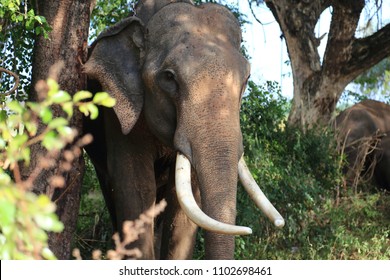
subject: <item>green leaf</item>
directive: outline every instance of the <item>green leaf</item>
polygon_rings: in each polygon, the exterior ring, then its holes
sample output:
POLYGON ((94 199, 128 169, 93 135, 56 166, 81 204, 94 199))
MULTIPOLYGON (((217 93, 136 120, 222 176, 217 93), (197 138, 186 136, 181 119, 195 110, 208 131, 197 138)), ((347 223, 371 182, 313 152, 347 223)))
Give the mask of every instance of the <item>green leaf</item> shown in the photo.
POLYGON ((73 102, 65 102, 62 106, 63 111, 67 114, 68 118, 71 118, 73 115, 73 102))
POLYGON ((36 214, 35 216, 34 214, 34 219, 38 226, 43 229, 47 231, 50 231, 52 228, 55 222, 50 215, 42 214, 36 214))
POLYGON ((39 114, 41 110, 42 106, 38 103, 34 102, 28 102, 26 103, 28 107, 29 108, 34 112, 37 114, 39 114))
POLYGON ((27 30, 33 30, 34 28, 34 20, 31 18, 30 18, 26 21, 25 26, 27 30))
POLYGON ((31 152, 30 148, 26 147, 28 148, 24 148, 21 152, 21 156, 24 161, 24 163, 27 167, 30 163, 31 156, 31 152))
POLYGON ((54 131, 49 131, 45 136, 42 142, 42 145, 48 150, 60 149, 63 148, 64 143, 63 145, 62 141, 59 141, 57 133, 54 131))
POLYGON ((49 97, 53 95, 57 92, 59 91, 59 86, 57 82, 53 79, 49 78, 47 81, 47 86, 48 84, 49 90, 48 95, 49 97))
POLYGON ((75 94, 73 97, 73 102, 75 102, 75 103, 85 99, 90 98, 93 96, 91 92, 87 91, 80 91, 76 93, 75 94))
POLYGON ((0 185, 9 185, 11 183, 11 179, 9 175, 6 173, 0 171, 0 185))
POLYGON ((54 260, 58 259, 56 257, 51 250, 47 247, 45 248, 43 248, 41 253, 43 258, 47 260, 54 260))
POLYGON ((25 122, 24 124, 30 136, 35 136, 37 132, 37 124, 34 122, 25 122))
POLYGON ((70 94, 65 91, 57 91, 59 92, 54 93, 50 96, 50 100, 54 103, 58 104, 72 100, 70 94))
POLYGON ((116 103, 116 100, 113 98, 110 97, 102 101, 100 105, 110 108, 114 107, 116 103))
POLYGON ((48 127, 52 129, 56 129, 60 127, 66 126, 68 125, 68 121, 64 118, 56 118, 49 122, 48 127))
POLYGON ((58 127, 57 130, 60 135, 67 138, 68 137, 73 134, 73 129, 68 126, 61 126, 63 127, 58 127))
POLYGON ((83 104, 79 106, 79 111, 81 112, 86 116, 90 115, 89 114, 89 111, 87 107, 87 104, 83 104))
POLYGON ((35 16, 34 19, 40 24, 44 23, 42 21, 42 17, 40 16, 35 16))
POLYGON ((6 227, 14 223, 15 220, 16 206, 12 201, 5 199, 1 199, 0 202, 0 214, 1 212, 0 219, 0 229, 1 227, 4 231, 4 227, 6 227))
POLYGON ((43 28, 39 26, 38 25, 35 29, 35 31, 36 35, 40 35, 42 32, 43 28))
POLYGON ((34 17, 35 15, 35 13, 33 9, 30 9, 27 14, 29 17, 34 17))
POLYGON ((0 122, 2 122, 6 121, 6 120, 8 116, 7 112, 5 110, 1 110, 0 113, 0 122))
POLYGON ((39 208, 44 209, 44 211, 48 213, 50 212, 54 212, 56 207, 55 206, 54 202, 53 204, 52 202, 48 196, 44 195, 40 195, 37 197, 36 204, 39 208))
POLYGON ((93 103, 89 103, 87 106, 89 113, 90 111, 90 116, 91 120, 93 120, 97 118, 99 113, 98 107, 94 104, 93 103))
POLYGON ((21 105, 19 101, 15 100, 12 101, 7 104, 7 108, 12 111, 16 113, 21 115, 23 113, 24 109, 25 108, 21 105))
POLYGON ((24 134, 19 134, 15 136, 12 142, 12 144, 19 148, 28 141, 28 136, 24 134))
POLYGON ((114 98, 110 97, 110 95, 106 92, 100 92, 96 93, 93 99, 93 102, 96 104, 101 105, 107 107, 112 107, 114 106, 116 102, 114 98))
POLYGON ((46 124, 47 124, 52 120, 53 116, 51 109, 47 107, 43 108, 40 112, 40 115, 39 115, 42 120, 43 123, 46 124))

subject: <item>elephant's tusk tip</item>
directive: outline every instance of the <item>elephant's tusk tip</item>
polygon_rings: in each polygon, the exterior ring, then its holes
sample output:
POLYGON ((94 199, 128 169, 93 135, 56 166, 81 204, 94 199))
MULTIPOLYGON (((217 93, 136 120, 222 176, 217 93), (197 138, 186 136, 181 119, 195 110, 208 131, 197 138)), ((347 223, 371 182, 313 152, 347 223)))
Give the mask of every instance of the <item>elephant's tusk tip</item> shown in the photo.
POLYGON ((285 224, 285 223, 284 219, 280 218, 278 220, 277 218, 274 222, 274 225, 278 228, 283 228, 285 224))
POLYGON ((238 234, 241 235, 251 235, 253 232, 251 228, 247 227, 242 227, 242 231, 238 234))

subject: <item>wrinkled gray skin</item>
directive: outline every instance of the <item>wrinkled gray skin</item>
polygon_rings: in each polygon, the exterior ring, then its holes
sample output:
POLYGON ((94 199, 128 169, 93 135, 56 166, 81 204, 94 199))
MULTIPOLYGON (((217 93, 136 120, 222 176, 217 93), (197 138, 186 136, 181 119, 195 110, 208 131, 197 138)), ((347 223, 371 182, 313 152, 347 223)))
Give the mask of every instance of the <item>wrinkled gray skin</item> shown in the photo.
MULTIPOLYGON (((181 151, 192 163, 193 190, 204 212, 211 217, 224 223, 235 224, 236 210, 237 166, 243 151, 239 119, 240 102, 250 72, 248 63, 240 53, 241 33, 237 20, 226 8, 213 4, 205 4, 196 8, 190 1, 167 1, 142 1, 138 4, 136 16, 126 19, 102 34, 93 45, 85 70, 90 78, 90 90, 100 90, 100 86, 118 101, 114 109, 102 109, 98 121, 85 124, 86 131, 94 134, 95 142, 86 149, 94 164, 116 229, 120 229, 123 220, 133 220, 160 199, 165 197, 169 207, 154 226, 149 227, 134 246, 143 251, 143 258, 182 259, 192 258, 196 227, 186 216, 178 205, 174 187, 174 167, 176 151, 181 151), (154 251, 154 238, 161 241, 154 251), (154 228, 160 228, 163 236, 159 236, 154 228)), ((234 251, 234 236, 205 232, 205 258, 210 259, 232 259, 234 251)))
POLYGON ((349 165, 347 170, 345 170, 347 180, 350 181, 356 176, 356 172, 352 167, 360 151, 359 140, 376 135, 380 136, 378 144, 374 152, 366 157, 365 168, 368 168, 375 159, 376 163, 373 168, 374 181, 378 186, 390 190, 390 106, 384 103, 372 100, 365 100, 345 110, 338 115, 336 119, 336 126, 339 132, 339 140, 342 144, 345 140, 345 152, 349 165))

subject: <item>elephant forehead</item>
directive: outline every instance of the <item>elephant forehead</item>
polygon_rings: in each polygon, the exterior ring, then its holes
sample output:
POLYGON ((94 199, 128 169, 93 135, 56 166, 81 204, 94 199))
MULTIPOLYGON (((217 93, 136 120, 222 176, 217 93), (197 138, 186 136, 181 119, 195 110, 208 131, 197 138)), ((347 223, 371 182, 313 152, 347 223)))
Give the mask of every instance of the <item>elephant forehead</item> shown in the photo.
POLYGON ((148 40, 151 45, 165 45, 170 42, 176 42, 189 37, 212 41, 219 44, 230 44, 239 49, 241 42, 241 31, 238 22, 232 14, 226 8, 219 5, 211 4, 206 4, 198 7, 184 3, 175 3, 167 6, 162 9, 152 18, 147 27, 148 31, 148 40))

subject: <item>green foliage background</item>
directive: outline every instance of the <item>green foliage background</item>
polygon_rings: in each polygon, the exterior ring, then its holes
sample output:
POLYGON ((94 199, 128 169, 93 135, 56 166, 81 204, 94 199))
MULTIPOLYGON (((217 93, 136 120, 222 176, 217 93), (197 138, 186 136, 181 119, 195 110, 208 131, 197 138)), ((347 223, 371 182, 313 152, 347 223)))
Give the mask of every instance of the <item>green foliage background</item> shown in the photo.
POLYGON ((319 128, 308 130, 304 135, 299 129, 289 127, 285 123, 288 103, 282 96, 277 84, 269 82, 259 87, 252 83, 249 84, 249 94, 243 99, 241 120, 244 139, 245 151, 248 164, 260 186, 286 220, 286 226, 281 230, 275 229, 271 223, 256 209, 243 191, 239 192, 239 210, 237 223, 252 226, 255 233, 251 236, 237 238, 236 258, 242 259, 390 259, 389 194, 377 190, 355 194, 343 187, 343 178, 341 172, 343 159, 336 150, 334 139, 331 131, 319 128))
MULTIPOLYGON (((14 97, 20 100, 26 100, 29 90, 31 82, 31 69, 34 40, 34 35, 43 34, 46 38, 51 29, 44 17, 37 15, 33 7, 33 1, 11 0, 2 0, 0 4, 0 66, 18 74, 20 79, 20 84, 17 95, 14 97)), ((14 82, 13 78, 6 75, 0 76, 0 92, 5 92, 13 86, 14 82)), ((0 102, 4 97, 0 96, 0 102)))

